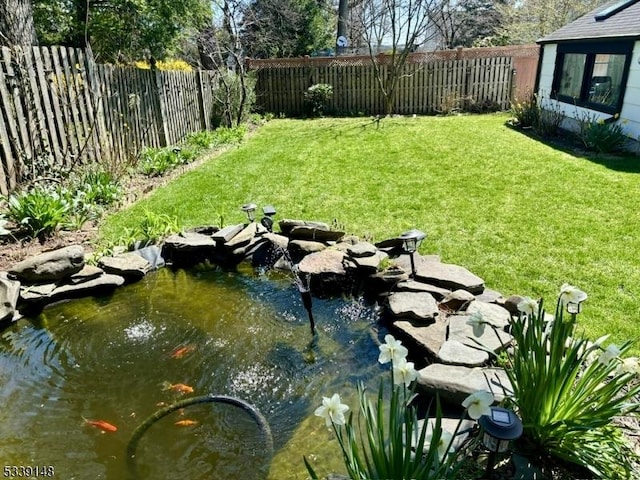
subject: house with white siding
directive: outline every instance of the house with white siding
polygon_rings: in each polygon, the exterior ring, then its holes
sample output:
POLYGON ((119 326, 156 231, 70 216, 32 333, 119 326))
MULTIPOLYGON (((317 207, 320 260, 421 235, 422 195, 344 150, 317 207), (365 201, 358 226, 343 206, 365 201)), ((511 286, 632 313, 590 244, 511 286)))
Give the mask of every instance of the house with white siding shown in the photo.
POLYGON ((568 120, 563 123, 563 128, 576 129, 578 124, 570 119, 583 119, 587 116, 593 120, 616 121, 620 122, 626 134, 635 141, 632 148, 640 152, 640 0, 612 0, 554 32, 538 40, 541 48, 536 90, 542 106, 562 111, 568 120))

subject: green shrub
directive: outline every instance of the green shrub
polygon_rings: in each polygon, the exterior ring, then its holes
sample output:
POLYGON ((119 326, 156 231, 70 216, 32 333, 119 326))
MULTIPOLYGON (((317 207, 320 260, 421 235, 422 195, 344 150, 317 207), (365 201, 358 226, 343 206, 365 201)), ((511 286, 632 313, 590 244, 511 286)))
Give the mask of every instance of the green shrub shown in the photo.
POLYGON ((166 147, 164 148, 147 148, 143 150, 139 164, 139 169, 142 174, 149 176, 159 176, 164 174, 176 166, 181 163, 178 151, 171 147, 166 147))
POLYGON ((531 95, 527 100, 520 102, 512 103, 511 108, 511 114, 515 117, 516 125, 522 128, 532 128, 538 124, 540 113, 540 108, 538 104, 536 95, 531 95))
POLYGON ((559 106, 555 104, 542 107, 539 99, 536 94, 532 94, 528 99, 522 102, 513 103, 511 107, 511 112, 515 119, 516 126, 527 129, 530 128, 540 135, 544 137, 556 136, 565 117, 564 112, 560 110, 559 106))
POLYGON ((602 119, 597 120, 589 114, 585 114, 579 121, 580 130, 579 131, 579 137, 586 148, 602 153, 608 153, 622 150, 628 139, 621 124, 617 122, 618 117, 617 113, 609 122, 602 119))
POLYGON ((7 204, 7 218, 24 228, 27 234, 33 237, 44 238, 61 228, 70 214, 72 206, 56 187, 47 187, 37 186, 25 191, 10 195, 7 204))
POLYGON ((329 102, 333 96, 333 88, 330 84, 315 84, 308 88, 304 95, 304 99, 309 111, 312 116, 321 116, 326 112, 329 105, 329 102))
POLYGON ((184 142, 188 145, 194 146, 203 149, 207 149, 229 144, 233 144, 241 142, 247 132, 247 128, 245 124, 242 124, 235 127, 219 127, 215 130, 203 131, 187 135, 184 142))
POLYGON ((90 171, 81 177, 78 183, 78 190, 84 192, 86 201, 91 204, 107 206, 116 202, 122 195, 122 185, 108 173, 103 171, 90 171))

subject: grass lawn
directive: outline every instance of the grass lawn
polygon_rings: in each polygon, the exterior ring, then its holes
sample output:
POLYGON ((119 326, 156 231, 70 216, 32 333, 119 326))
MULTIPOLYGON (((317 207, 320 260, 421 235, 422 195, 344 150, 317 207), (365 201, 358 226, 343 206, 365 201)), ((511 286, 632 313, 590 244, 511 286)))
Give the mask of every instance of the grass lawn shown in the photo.
MULTIPOLYGON (((590 294, 579 322, 591 339, 611 332, 614 343, 640 338, 640 215, 636 209, 640 198, 640 158, 579 157, 537 141, 505 126, 506 114, 477 116, 396 118, 383 120, 378 129, 366 119, 274 120, 261 127, 250 140, 177 179, 148 198, 107 219, 101 229, 102 238, 114 240, 124 228, 140 225, 145 209, 175 215, 183 228, 200 225, 240 223, 246 218, 239 208, 243 203, 272 204, 279 210, 276 217, 326 221, 336 219, 350 233, 379 240, 392 237, 415 227, 429 233, 419 252, 423 254, 439 254, 444 262, 463 265, 484 279, 487 286, 503 293, 546 298, 549 309, 553 310, 560 285, 567 281, 590 294)), ((640 353, 640 343, 633 352, 640 353)))

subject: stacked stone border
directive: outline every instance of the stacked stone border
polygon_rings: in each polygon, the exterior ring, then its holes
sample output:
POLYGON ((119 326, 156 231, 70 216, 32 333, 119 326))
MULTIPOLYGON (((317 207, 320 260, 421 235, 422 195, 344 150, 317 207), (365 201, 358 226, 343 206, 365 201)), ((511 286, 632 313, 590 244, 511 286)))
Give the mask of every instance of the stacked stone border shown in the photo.
POLYGON ((107 293, 120 286, 140 280, 149 272, 167 265, 173 268, 188 268, 206 262, 232 271, 240 262, 250 262, 254 268, 290 270, 299 279, 308 280, 313 296, 362 295, 380 304, 392 333, 406 343, 413 358, 423 359, 426 366, 419 371, 418 388, 427 393, 439 393, 442 398, 457 403, 473 392, 483 390, 491 391, 499 402, 511 388, 504 371, 491 365, 489 351, 498 353, 512 342, 507 326, 520 297, 504 298, 501 294, 485 287, 484 280, 463 267, 442 262, 438 256, 414 254, 415 275, 412 274, 410 256, 403 251, 401 239, 393 238, 374 244, 332 229, 324 222, 285 219, 279 222, 279 234, 270 231, 258 222, 223 227, 205 226, 169 236, 161 244, 101 257, 94 266, 86 263, 84 247, 77 245, 46 252, 18 263, 5 272, 0 272, 0 321, 5 324, 35 313, 52 303, 67 299, 107 293), (486 328, 482 336, 474 338, 472 328, 466 321, 476 312, 496 328, 486 328))

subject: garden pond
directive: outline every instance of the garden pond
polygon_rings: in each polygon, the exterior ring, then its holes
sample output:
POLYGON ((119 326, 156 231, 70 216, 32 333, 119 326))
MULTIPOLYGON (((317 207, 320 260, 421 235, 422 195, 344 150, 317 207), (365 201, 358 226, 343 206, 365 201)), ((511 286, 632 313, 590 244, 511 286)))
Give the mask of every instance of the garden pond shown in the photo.
POLYGON ((312 336, 300 296, 289 275, 273 272, 261 275, 242 265, 236 273, 210 268, 179 270, 162 269, 107 296, 79 299, 50 306, 37 316, 23 319, 0 331, 0 447, 2 466, 23 467, 23 476, 55 471, 55 479, 133 479, 125 451, 135 429, 162 407, 195 395, 228 395, 248 402, 260 411, 270 425, 275 453, 272 458, 254 418, 236 406, 216 403, 192 405, 161 418, 147 430, 136 447, 136 479, 211 479, 306 478, 303 455, 307 456, 319 472, 341 471, 341 458, 332 433, 313 413, 324 397, 340 392, 345 402, 356 406, 355 386, 360 380, 375 389, 386 370, 377 363, 379 339, 387 332, 378 323, 378 310, 359 299, 313 299, 317 335, 312 336), (105 422, 118 429, 91 424, 86 420, 105 422))

